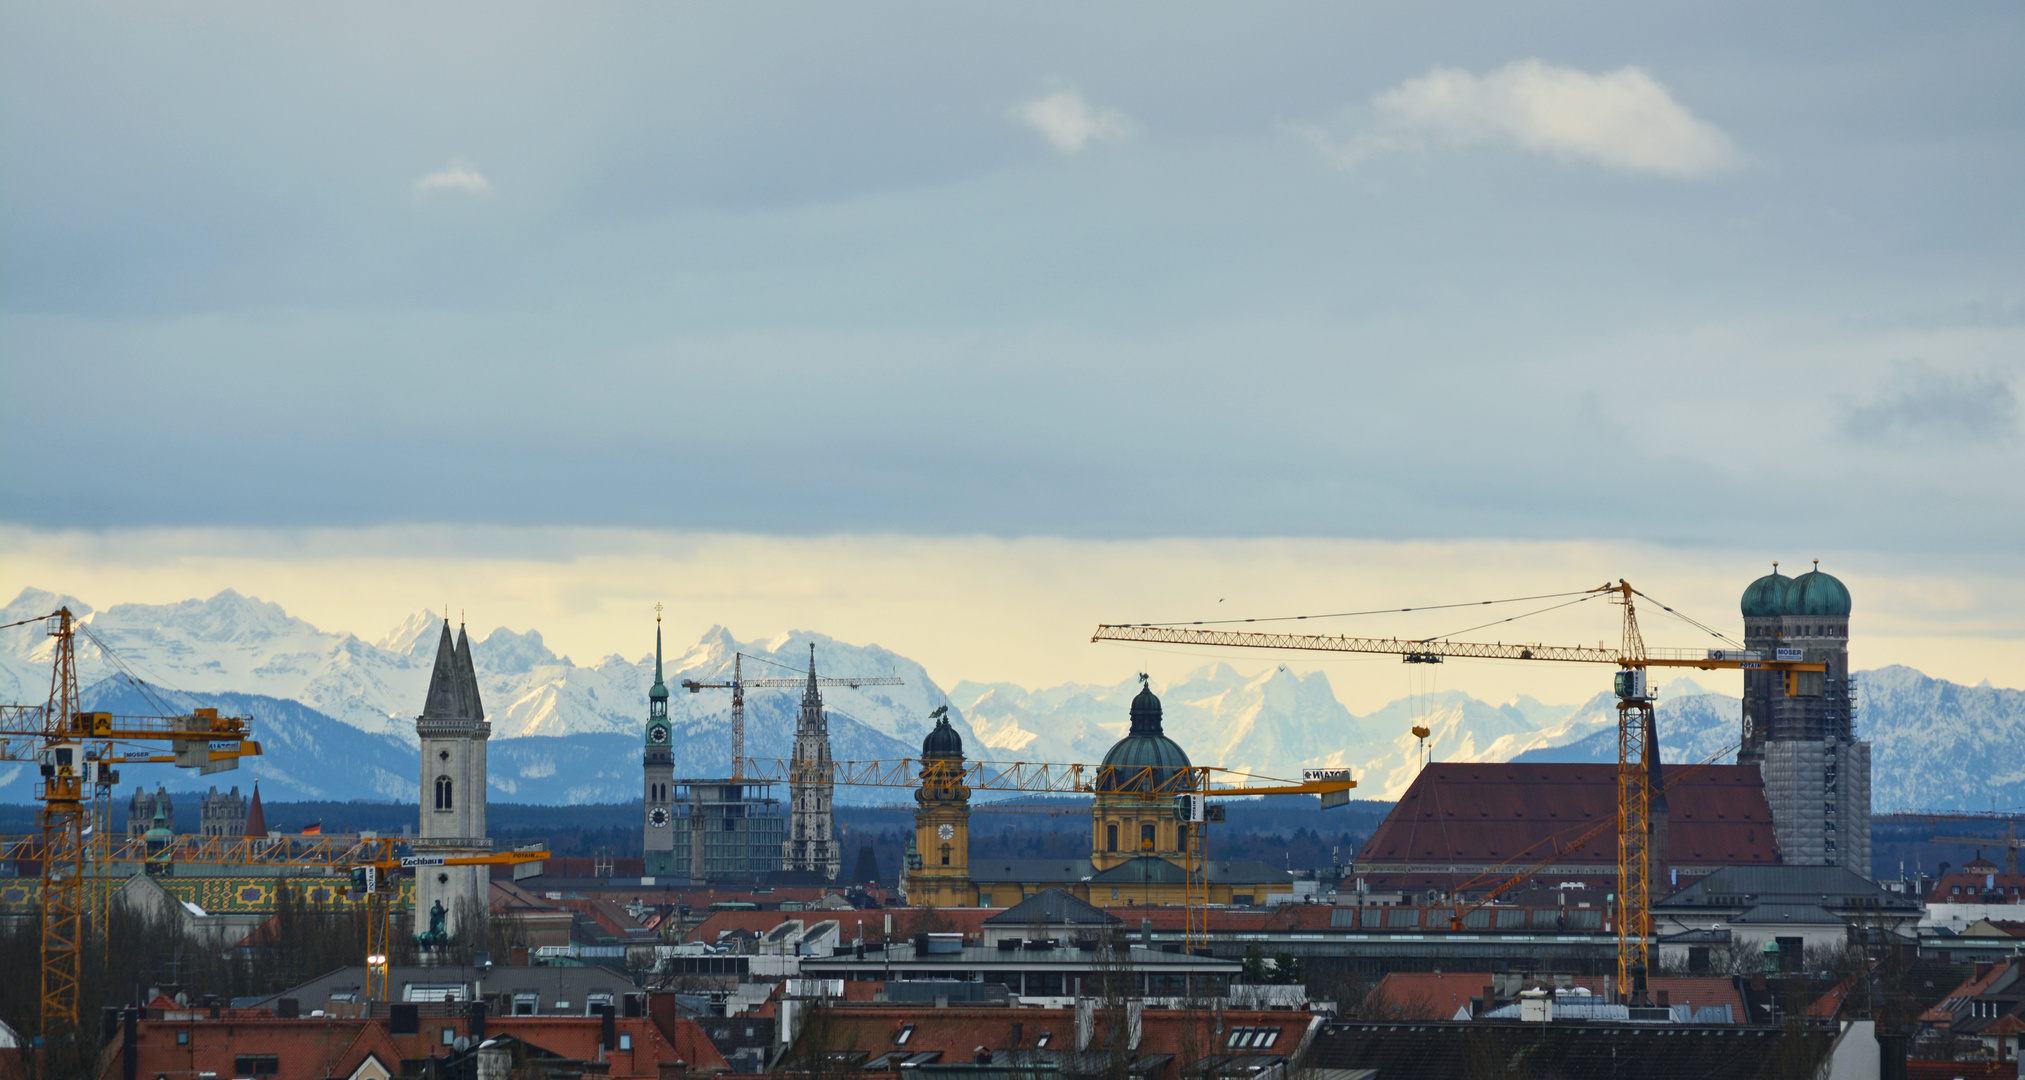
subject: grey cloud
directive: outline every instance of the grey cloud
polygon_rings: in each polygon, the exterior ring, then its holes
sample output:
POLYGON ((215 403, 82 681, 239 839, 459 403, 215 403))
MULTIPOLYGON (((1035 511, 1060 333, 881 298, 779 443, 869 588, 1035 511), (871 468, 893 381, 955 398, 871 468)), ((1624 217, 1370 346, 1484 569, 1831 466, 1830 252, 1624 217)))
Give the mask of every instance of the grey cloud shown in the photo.
POLYGON ((1915 442, 1950 444, 1977 444, 2015 437, 2019 430, 2019 405, 2013 389, 1994 371, 1958 373, 1941 370, 1921 360, 1899 364, 1883 388, 1867 402, 1845 406, 1842 427, 1847 436, 1860 441, 1915 442))

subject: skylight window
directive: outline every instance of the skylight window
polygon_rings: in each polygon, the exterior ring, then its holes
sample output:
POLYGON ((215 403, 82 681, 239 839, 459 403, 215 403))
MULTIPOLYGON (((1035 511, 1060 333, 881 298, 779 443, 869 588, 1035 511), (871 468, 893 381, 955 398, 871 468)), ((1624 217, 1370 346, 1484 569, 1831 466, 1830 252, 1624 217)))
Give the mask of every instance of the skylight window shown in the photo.
POLYGON ((915 1031, 916 1025, 912 1023, 908 1023, 903 1025, 895 1040, 896 1045, 905 1046, 915 1031))

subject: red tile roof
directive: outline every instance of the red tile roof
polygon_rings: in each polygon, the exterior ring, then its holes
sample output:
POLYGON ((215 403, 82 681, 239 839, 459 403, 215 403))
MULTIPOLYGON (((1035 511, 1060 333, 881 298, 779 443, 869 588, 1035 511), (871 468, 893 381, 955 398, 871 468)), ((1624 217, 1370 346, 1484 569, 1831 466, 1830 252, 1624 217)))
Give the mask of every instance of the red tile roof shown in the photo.
MULTIPOLYGON (((1423 770, 1357 856, 1359 869, 1380 869, 1384 864, 1435 860, 1489 863, 1544 859, 1592 825, 1616 817, 1615 769, 1611 764, 1503 763, 1436 763, 1423 770)), ((1680 777, 1686 766, 1666 766, 1669 840, 1668 859, 1675 864, 1728 865, 1772 864, 1777 854, 1759 770, 1755 767, 1710 765, 1680 777)), ((1569 853, 1571 863, 1590 864, 1614 860, 1614 850, 1606 837, 1591 841, 1586 851, 1569 853)))
MULTIPOLYGON (((451 1028, 455 1036, 471 1034, 465 1018, 425 1016, 418 1035, 390 1036, 387 1019, 328 1017, 279 1019, 263 1013, 236 1011, 219 1019, 143 1020, 138 1024, 139 1076, 188 1075, 190 1069, 223 1077, 243 1075, 236 1067, 238 1056, 275 1056, 280 1078, 347 1076, 371 1053, 396 1074, 403 1060, 445 1055, 441 1029, 451 1028), (188 1032, 188 1042, 178 1045, 177 1033, 188 1032)), ((726 1070, 729 1065, 693 1019, 667 1016, 659 1022, 645 1018, 616 1018, 615 1034, 631 1035, 631 1049, 605 1051, 612 1077, 658 1078, 660 1064, 682 1061, 694 1070, 726 1070)), ((597 1017, 533 1017, 495 1016, 487 1020, 487 1036, 506 1034, 569 1059, 597 1060, 602 1020, 597 1017)), ((120 1055, 111 1051, 103 1059, 110 1063, 101 1080, 118 1075, 120 1055)))
MULTIPOLYGON (((1383 995, 1392 1014, 1404 1020, 1448 1020, 1469 1006, 1471 997, 1483 997, 1495 980, 1493 974, 1481 972, 1388 973, 1373 992, 1383 995)), ((1648 988, 1655 995, 1665 990, 1671 1005, 1688 1005, 1698 1008, 1728 1004, 1735 1022, 1742 1023, 1745 1018, 1745 1005, 1733 982, 1725 977, 1663 977, 1649 979, 1648 988)), ((1600 995, 1606 986, 1604 976, 1575 976, 1572 983, 1600 995)))
POLYGON ((1988 889, 1990 875, 1956 871, 1941 875, 1933 891, 1927 898, 1927 903, 1983 903, 1982 897, 1991 891, 2002 892, 2010 903, 2025 903, 2025 874, 1994 873, 1994 890, 1988 889))
POLYGON ((1935 1006, 1925 1011, 1919 1018, 1922 1023, 1950 1025, 1968 1005, 1970 1000, 1986 991, 1992 985, 2005 975, 2013 961, 1992 964, 1980 975, 1971 977, 1958 986, 1945 998, 1935 1006))

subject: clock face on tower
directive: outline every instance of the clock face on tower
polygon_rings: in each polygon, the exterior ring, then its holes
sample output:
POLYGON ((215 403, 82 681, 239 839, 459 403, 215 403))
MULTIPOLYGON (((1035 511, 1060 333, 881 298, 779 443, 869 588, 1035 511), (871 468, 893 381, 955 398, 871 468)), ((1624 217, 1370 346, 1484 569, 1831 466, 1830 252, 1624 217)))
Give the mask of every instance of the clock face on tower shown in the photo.
POLYGON ((665 808, 656 807, 649 813, 649 821, 655 827, 665 827, 669 821, 669 814, 665 808))
POLYGON ((954 829, 951 824, 945 823, 938 826, 937 830, 937 834, 939 838, 946 841, 952 839, 954 835, 954 829))
POLYGON ((658 745, 667 743, 669 738, 669 731, 664 725, 654 724, 649 727, 647 737, 649 743, 658 745))

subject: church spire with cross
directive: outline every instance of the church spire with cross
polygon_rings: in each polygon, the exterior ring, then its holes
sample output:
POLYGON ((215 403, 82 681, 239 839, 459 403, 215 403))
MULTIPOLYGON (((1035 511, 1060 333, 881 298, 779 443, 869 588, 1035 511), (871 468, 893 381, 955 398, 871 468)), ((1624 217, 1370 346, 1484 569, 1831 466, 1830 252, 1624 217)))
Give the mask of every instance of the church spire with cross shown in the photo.
POLYGON ((675 865, 674 782, 672 760, 672 730, 668 719, 669 695, 663 674, 661 606, 657 603, 654 681, 648 693, 649 714, 644 734, 643 767, 644 824, 643 851, 646 876, 677 875, 679 868, 675 865))
POLYGON ((817 777, 827 779, 833 763, 826 716, 818 687, 813 643, 811 644, 808 672, 797 728, 790 775, 790 814, 788 832, 783 844, 783 870, 819 873, 824 880, 835 880, 841 869, 841 847, 835 835, 832 784, 815 781, 817 777))

